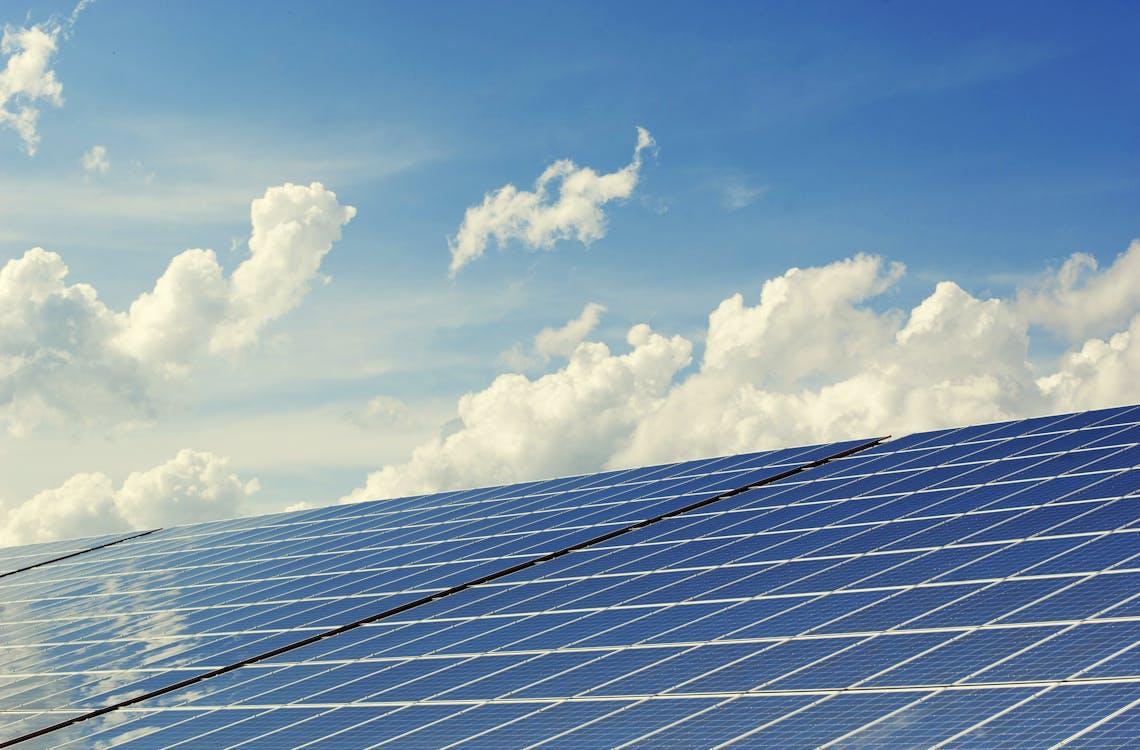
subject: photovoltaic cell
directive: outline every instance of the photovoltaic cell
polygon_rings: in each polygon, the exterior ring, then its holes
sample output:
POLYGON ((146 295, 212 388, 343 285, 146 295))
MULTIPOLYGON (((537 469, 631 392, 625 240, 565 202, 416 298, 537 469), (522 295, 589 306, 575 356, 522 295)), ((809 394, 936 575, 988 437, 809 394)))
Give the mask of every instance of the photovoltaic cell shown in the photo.
MULTIPOLYGON (((253 627, 210 629, 211 615, 186 615, 192 629, 173 628, 176 659, 151 667, 149 643, 115 669, 137 681, 145 671, 161 682, 187 666, 214 665, 252 641, 257 647, 339 622, 334 615, 411 596, 430 587, 404 584, 409 564, 434 583, 459 565, 457 579, 586 538, 596 541, 381 618, 22 743, 23 747, 220 747, 265 748, 399 747, 593 747, 966 748, 1135 747, 1140 739, 1140 480, 1140 409, 1131 407, 912 435, 883 443, 674 515, 659 516, 731 486, 701 464, 531 484, 499 496, 486 490, 331 510, 163 532, 24 574, 40 598, 24 597, 28 607, 51 594, 43 613, 73 618, 84 639, 37 640, 36 652, 60 648, 51 673, 17 673, 10 690, 42 691, 55 675, 66 708, 47 708, 57 699, 4 704, 12 721, 48 722, 100 701, 72 700, 75 690, 58 667, 85 654, 105 623, 186 610, 213 592, 209 609, 230 609, 246 581, 253 627), (316 557, 369 558, 376 548, 398 550, 365 567, 371 587, 354 587, 351 595, 295 597, 315 608, 293 609, 293 599, 267 598, 277 583, 333 574, 316 557), (130 612, 104 611, 96 588, 65 569, 90 555, 107 573, 145 571, 130 612), (185 555, 204 553, 211 566, 243 575, 194 578, 189 596, 163 574, 166 534, 185 555), (674 488, 701 476, 693 495, 658 501, 628 487, 666 481, 674 488), (504 542, 492 516, 539 522, 504 542), (347 544, 306 546, 306 523, 347 544), (637 528, 600 540, 599 528, 632 524, 637 528), (287 614, 288 628, 256 619, 287 614), (375 532, 384 535, 380 544, 357 544, 375 532)), ((741 458, 752 466, 789 466, 835 449, 741 458)), ((731 459, 717 459, 718 472, 731 472, 731 459)), ((730 489, 758 482, 768 467, 730 489)), ((41 622, 24 614, 14 625, 41 622)))

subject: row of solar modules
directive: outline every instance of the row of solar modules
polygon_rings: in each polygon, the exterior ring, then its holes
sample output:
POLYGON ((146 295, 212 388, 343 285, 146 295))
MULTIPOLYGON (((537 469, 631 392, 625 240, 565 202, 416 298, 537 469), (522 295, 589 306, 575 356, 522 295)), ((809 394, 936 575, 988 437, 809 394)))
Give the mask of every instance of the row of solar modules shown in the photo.
POLYGON ((475 580, 800 467, 857 446, 853 443, 793 449, 475 490, 168 529, 0 580, 0 610, 5 641, 0 646, 0 736, 13 737, 214 670, 475 580))
MULTIPOLYGON (((625 533, 259 662, 38 738, 27 746, 204 747, 719 747, 1132 747, 1137 743, 1140 696, 1140 532, 1139 410, 1123 409, 912 436, 881 445, 625 533)), ((166 685, 181 672, 144 659, 107 671, 53 672, 60 694, 38 693, 45 673, 26 673, 32 695, 12 691, 4 704, 16 722, 50 721, 105 704, 127 682, 166 685), (72 686, 88 679, 85 699, 72 686)), ((58 646, 57 666, 91 650, 91 639, 28 643, 27 655, 58 646)), ((394 506, 375 507, 432 530, 436 514, 451 502, 408 500, 430 509, 419 523, 394 506)), ((262 645, 280 632, 259 627, 225 635, 262 645)), ((157 633, 135 640, 142 654, 153 651, 157 633)))

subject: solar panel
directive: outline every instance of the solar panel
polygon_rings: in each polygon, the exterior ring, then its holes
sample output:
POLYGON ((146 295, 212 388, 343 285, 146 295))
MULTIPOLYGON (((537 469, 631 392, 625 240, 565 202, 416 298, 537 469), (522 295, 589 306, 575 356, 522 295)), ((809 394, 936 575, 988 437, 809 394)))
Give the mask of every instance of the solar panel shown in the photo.
MULTIPOLYGON (((919 434, 866 447, 851 444, 742 458, 756 472, 715 481, 708 467, 742 466, 726 459, 700 464, 497 490, 369 505, 365 516, 390 511, 404 528, 421 523, 434 530, 458 503, 481 503, 485 497, 525 498, 526 514, 563 507, 560 493, 605 486, 590 504, 574 493, 573 511, 523 534, 471 573, 498 572, 397 608, 387 594, 333 597, 330 612, 350 609, 363 598, 388 612, 299 645, 297 634, 344 620, 290 625, 291 647, 23 742, 20 747, 240 747, 244 748, 443 747, 1022 748, 1138 746, 1140 730, 1140 408, 1131 407, 919 434), (643 505, 621 488, 663 477, 706 477, 693 495, 643 505), (547 528, 581 528, 582 507, 607 507, 606 522, 546 543, 547 528)), ((264 543, 283 547, 302 571, 324 547, 290 552, 288 526, 304 522, 336 534, 342 520, 360 518, 360 509, 340 508, 303 515, 239 521, 226 534, 275 528, 264 543)), ((72 698, 3 706, 12 720, 44 726, 110 699, 72 698)), ((89 555, 112 571, 132 564, 161 539, 197 539, 208 526, 152 534, 89 555)), ((233 548, 224 561, 259 572, 249 542, 204 545, 182 541, 179 550, 233 548)), ((74 576, 42 572, 79 563, 86 555, 24 574, 44 591, 69 590, 74 576)), ((155 585, 140 598, 177 612, 167 588, 155 585)), ((119 669, 137 679, 152 662, 133 658, 119 669)), ((429 581, 462 559, 451 553, 429 581)), ((404 571, 388 564, 376 580, 384 581, 404 571)), ((418 525, 401 540, 429 541, 418 525)), ((156 684, 175 676, 159 663, 156 684)), ((278 637, 275 628, 243 630, 278 637)))
POLYGON ((861 441, 759 453, 512 485, 226 521, 162 530, 93 550, 0 580, 0 615, 5 640, 0 646, 0 737, 15 738, 220 670, 357 622, 426 601, 442 593, 628 529, 865 445, 861 441))

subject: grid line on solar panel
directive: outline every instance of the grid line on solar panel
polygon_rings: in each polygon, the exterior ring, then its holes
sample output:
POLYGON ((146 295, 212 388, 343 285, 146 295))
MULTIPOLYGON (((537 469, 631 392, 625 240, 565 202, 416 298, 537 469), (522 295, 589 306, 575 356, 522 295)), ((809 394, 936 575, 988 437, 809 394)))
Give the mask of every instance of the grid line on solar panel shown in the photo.
MULTIPOLYGON (((621 701, 610 699, 576 699, 540 702, 536 701, 489 701, 481 703, 474 702, 466 704, 410 704, 400 707, 374 707, 367 704, 352 705, 351 707, 363 711, 378 708, 392 710, 366 715, 363 724, 382 716, 388 716, 403 709, 431 709, 442 712, 443 720, 491 706, 511 710, 515 716, 525 719, 557 705, 568 704, 620 705, 621 701), (450 708, 453 713, 446 713, 450 708)), ((259 709, 229 708, 209 711, 215 718, 212 724, 224 728, 232 728, 225 717, 229 715, 243 716, 242 721, 268 716, 283 715, 275 724, 300 723, 320 716, 322 712, 344 709, 348 706, 342 705, 320 708, 289 705, 263 710, 259 709)), ((155 716, 168 715, 175 726, 182 723, 194 722, 206 714, 196 709, 181 709, 173 707, 156 711, 149 711, 129 708, 122 711, 133 720, 139 720, 144 716, 155 716), (180 716, 188 717, 181 720, 180 716)), ((900 690, 882 690, 878 691, 864 691, 863 698, 873 698, 877 695, 891 699, 894 705, 900 705, 904 708, 912 707, 918 702, 907 699, 907 695, 920 694, 926 697, 932 691, 900 690)), ((672 702, 676 706, 698 703, 707 699, 684 697, 654 696, 627 703, 626 710, 640 704, 672 702)), ((967 694, 984 690, 992 694, 996 691, 1018 695, 1024 692, 1024 688, 1012 686, 1008 688, 946 688, 937 695, 958 693, 967 694)), ((724 700, 721 705, 737 700, 802 700, 803 696, 780 697, 739 695, 724 700)), ((828 698, 847 699, 860 697, 858 691, 836 691, 828 698)), ((804 709, 820 709, 822 702, 803 704, 804 709)), ((694 714, 680 714, 682 719, 672 721, 674 725, 693 717, 694 714)), ((576 726, 562 730, 562 734, 572 733, 582 727, 576 726)), ((210 739, 201 733, 190 735, 194 740, 210 739)), ((421 731, 428 725, 419 725, 404 734, 421 731)), ((532 746, 540 746, 547 743, 537 736, 532 746)), ((675 709, 667 708, 673 717, 679 716, 675 709)), ((781 720, 793 717, 795 712, 781 716, 781 720)), ((774 721, 756 729, 766 728, 779 722, 774 721)), ((464 741, 472 737, 470 732, 461 736, 464 741)), ((250 733, 251 737, 263 737, 267 735, 250 733)), ((163 747, 178 746, 164 741, 163 747)), ((598 720, 607 718, 604 713, 598 720)), ((1020 700, 1019 706, 1028 701, 1020 700)), ((1063 689, 1074 689, 1072 685, 1063 689)), ((230 747, 242 746, 238 745, 224 745, 230 747)), ((996 698, 986 702, 994 703, 996 698)), ((636 738, 639 742, 644 738, 640 737, 636 738)), ((154 746, 145 742, 144 746, 154 746)), ((65 743, 62 747, 72 743, 65 743)), ((437 747, 442 745, 432 744, 437 747)))
MULTIPOLYGON (((620 701, 603 699, 585 700, 574 699, 569 701, 530 702, 534 708, 529 710, 525 702, 492 701, 485 704, 456 704, 452 706, 460 713, 476 708, 481 705, 493 705, 503 707, 515 706, 516 711, 526 711, 530 710, 534 713, 515 714, 523 718, 534 715, 555 705, 566 703, 589 704, 608 706, 621 705, 620 701)), ((625 704, 624 710, 639 704, 649 703, 666 703, 671 702, 675 705, 682 705, 695 703, 702 699, 684 698, 673 698, 666 696, 655 696, 625 704)), ((279 712, 290 713, 301 717, 297 721, 307 719, 329 709, 325 708, 316 709, 293 706, 282 706, 279 712)), ((253 718, 258 715, 266 715, 270 712, 253 709, 231 709, 214 712, 222 716, 229 714, 247 714, 247 718, 253 718)), ((906 695, 913 694, 919 691, 897 691, 877 691, 877 695, 888 696, 894 695, 899 697, 904 701, 903 708, 912 707, 917 702, 907 702, 906 695)), ((735 696, 722 702, 722 704, 737 700, 751 699, 756 700, 772 700, 771 695, 767 698, 760 696, 735 696)), ((957 693, 965 694, 978 692, 980 689, 961 689, 949 688, 937 695, 957 693)), ((177 715, 181 713, 192 718, 197 712, 192 709, 180 710, 172 707, 168 712, 177 715)), ((828 696, 834 698, 849 698, 853 696, 859 697, 852 692, 842 692, 838 691, 828 696)), ((681 714, 680 718, 670 723, 676 725, 694 716, 681 714)), ((1016 687, 1011 689, 1002 688, 1000 692, 1007 692, 1017 694, 1025 691, 1016 687)), ((125 709, 125 713, 154 714, 154 712, 140 711, 136 709, 125 709)), ((818 708, 819 703, 803 703, 802 708, 818 708)), ((368 709, 367 705, 352 706, 358 709, 368 709)), ((433 708, 440 709, 446 709, 445 705, 441 704, 433 708)), ((535 746, 543 745, 544 741, 536 741, 535 746)), ((783 719, 790 718, 791 713, 779 718, 783 719)), ((668 708, 674 716, 678 716, 677 712, 668 708)), ((936 694, 924 694, 924 699, 936 694)), ((418 704, 420 708, 429 707, 424 704, 418 704)), ((992 693, 994 688, 984 689, 992 693)), ((379 715, 390 715, 390 711, 379 715)), ((295 719, 286 719, 288 723, 295 719)), ((570 731, 574 731, 580 727, 576 727, 570 731)), ((644 740, 640 736, 637 741, 644 740)), ((699 710, 696 715, 704 712, 699 710)), ((603 714, 599 719, 605 718, 603 714)), ((200 735, 195 739, 201 739, 200 735)), ((867 696, 872 697, 869 692, 867 696)))
POLYGON ((1115 710, 1057 744, 1053 747, 1058 748, 1069 746, 1087 735, 1094 733, 1103 726, 1110 723, 1119 717, 1125 715, 1140 706, 1140 697, 1130 703, 1115 710))
MULTIPOLYGON (((626 524, 630 528, 636 528, 645 523, 656 522, 659 518, 668 517, 675 513, 684 512, 694 507, 698 507, 724 493, 726 487, 731 491, 740 488, 742 480, 746 477, 752 481, 744 482, 744 487, 769 478, 773 475, 773 470, 767 470, 767 476, 758 478, 754 472, 738 472, 732 475, 731 481, 714 488, 721 491, 715 494, 711 491, 710 486, 706 485, 704 491, 700 493, 699 488, 689 496, 681 495, 680 499, 689 501, 688 505, 683 505, 679 507, 669 507, 657 517, 639 520, 632 524, 626 524)), ((803 456, 811 457, 808 453, 818 447, 813 447, 808 449, 804 449, 766 454, 762 454, 760 457, 766 456, 781 455, 789 461, 785 465, 791 467, 786 469, 784 473, 789 473, 800 470, 806 465, 811 465, 803 456)), ((741 457, 731 457, 724 459, 718 459, 712 462, 722 465, 730 465, 734 466, 748 464, 751 460, 754 464, 757 456, 745 456, 741 457)), ((857 443, 853 442, 829 452, 824 452, 821 457, 813 459, 818 461, 827 459, 832 452, 842 452, 839 448, 846 450, 856 450, 864 446, 868 443, 857 443)), ((298 643, 294 637, 293 643, 287 643, 267 653, 272 655, 296 646, 298 643)), ((624 532, 623 527, 603 535, 602 538, 610 538, 624 532)), ((244 663, 254 659, 263 658, 267 655, 263 653, 243 660, 244 663)), ((495 577, 496 572, 492 572, 483 578, 495 577)), ((340 631, 325 631, 324 636, 340 631)), ((236 663, 225 667, 229 669, 236 668, 236 663)), ((321 637, 319 635, 300 641, 304 643, 315 637, 321 637)), ((566 550, 558 550, 553 554, 561 554, 566 550)), ((768 462, 773 463, 775 467, 779 469, 780 463, 768 462)), ((782 472, 775 472, 777 477, 782 472)), ((691 476, 691 474, 682 473, 686 476, 691 476)), ((588 540, 579 544, 587 544, 588 540)), ((166 689, 171 689, 168 685, 166 689)), ((404 606, 413 606, 409 604, 404 606)))
MULTIPOLYGON (((1123 650, 1132 646, 1126 646, 1119 650, 1109 654, 1087 665, 1063 680, 1057 680, 1042 684, 1042 689, 988 717, 948 737, 935 747, 946 745, 956 739, 978 729, 986 723, 1013 711, 1049 691, 1066 684, 1070 685, 1082 683, 1091 684, 1108 684, 1096 679, 1081 679, 1081 675, 1114 658, 1123 650)), ((1065 632, 1060 631, 1040 641, 1031 643, 984 666, 970 674, 957 680, 951 687, 964 685, 969 677, 989 671, 1003 662, 1018 656, 1065 632)), ((838 738, 824 747, 832 746, 852 738, 903 711, 912 709, 916 705, 939 695, 942 691, 937 691, 914 702, 901 707, 896 711, 838 738)), ((1032 681, 1021 681, 1013 684, 1023 687, 1037 687, 1032 681)), ((889 668, 894 669, 906 663, 904 661, 889 668)), ((1123 680, 1120 682, 1131 682, 1140 680, 1123 680)))

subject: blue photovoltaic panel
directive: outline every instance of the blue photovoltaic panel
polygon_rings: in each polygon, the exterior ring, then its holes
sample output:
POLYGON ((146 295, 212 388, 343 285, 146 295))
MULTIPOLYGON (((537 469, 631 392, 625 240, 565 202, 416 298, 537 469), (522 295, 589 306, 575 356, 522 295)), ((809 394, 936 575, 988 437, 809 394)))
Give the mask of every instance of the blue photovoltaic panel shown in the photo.
POLYGON ((446 591, 799 468, 863 445, 854 442, 783 450, 482 489, 203 524, 159 531, 0 579, 0 738, 14 738, 208 673, 446 591))
POLYGON ((882 444, 668 518, 173 692, 62 729, 36 740, 42 747, 441 748, 749 747, 762 748, 1132 748, 1140 741, 1140 409, 1128 408, 920 434, 882 444))
POLYGON ((100 536, 40 543, 10 548, 0 548, 0 578, 9 576, 17 572, 23 571, 74 556, 144 534, 147 532, 120 532, 100 536))

